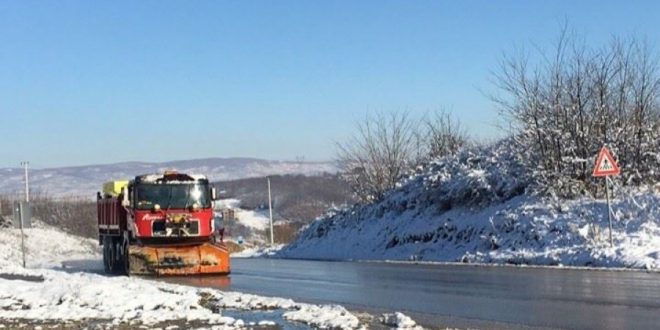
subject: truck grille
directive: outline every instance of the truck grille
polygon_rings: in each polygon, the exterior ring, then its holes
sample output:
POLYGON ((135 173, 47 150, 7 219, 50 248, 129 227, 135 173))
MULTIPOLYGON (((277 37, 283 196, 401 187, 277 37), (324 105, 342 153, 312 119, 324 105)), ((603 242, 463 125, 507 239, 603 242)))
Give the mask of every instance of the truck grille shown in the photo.
POLYGON ((194 220, 178 225, 170 224, 168 225, 165 220, 156 220, 152 222, 152 235, 155 237, 174 237, 199 236, 199 220, 194 220))

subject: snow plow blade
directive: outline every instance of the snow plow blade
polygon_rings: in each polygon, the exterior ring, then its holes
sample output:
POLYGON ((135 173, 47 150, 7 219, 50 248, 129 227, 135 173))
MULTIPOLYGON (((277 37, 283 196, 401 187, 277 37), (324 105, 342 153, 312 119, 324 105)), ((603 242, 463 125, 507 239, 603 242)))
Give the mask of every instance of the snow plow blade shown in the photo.
POLYGON ((209 274, 230 274, 229 254, 228 250, 224 244, 218 243, 206 243, 199 245, 175 246, 129 246, 129 275, 147 275, 170 276, 186 275, 209 274))

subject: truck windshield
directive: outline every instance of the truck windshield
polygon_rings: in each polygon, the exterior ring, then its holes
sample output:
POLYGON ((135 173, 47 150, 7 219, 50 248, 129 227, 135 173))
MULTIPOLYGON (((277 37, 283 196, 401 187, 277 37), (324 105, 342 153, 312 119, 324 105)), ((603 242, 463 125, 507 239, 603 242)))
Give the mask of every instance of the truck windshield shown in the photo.
POLYGON ((194 203, 198 204, 200 208, 207 208, 211 207, 211 203, 208 186, 203 184, 139 184, 136 188, 136 208, 143 210, 153 209, 157 203, 163 210, 172 209, 179 209, 191 207, 194 203))

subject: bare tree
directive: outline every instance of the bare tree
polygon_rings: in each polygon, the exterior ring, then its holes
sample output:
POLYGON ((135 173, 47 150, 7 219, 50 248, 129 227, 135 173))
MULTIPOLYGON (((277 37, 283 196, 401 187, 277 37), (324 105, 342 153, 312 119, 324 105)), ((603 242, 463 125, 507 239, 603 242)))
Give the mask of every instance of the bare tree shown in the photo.
POLYGON ((425 117, 424 122, 426 139, 425 143, 428 150, 426 152, 429 158, 437 158, 455 154, 468 143, 468 137, 467 133, 457 118, 453 117, 451 113, 446 111, 437 111, 425 117))
POLYGON ((494 76, 496 85, 502 93, 493 97, 505 119, 510 123, 521 153, 527 154, 528 167, 537 173, 541 184, 553 193, 565 196, 573 196, 587 192, 599 193, 597 184, 590 174, 594 156, 604 143, 612 148, 624 170, 623 183, 655 182, 660 179, 658 153, 660 146, 660 78, 657 65, 657 55, 653 54, 647 44, 634 39, 614 39, 610 44, 600 48, 589 48, 584 40, 577 38, 565 29, 561 34, 553 52, 539 51, 540 62, 533 66, 527 53, 505 57, 498 71, 494 76))
POLYGON ((469 139, 459 120, 453 117, 449 111, 437 111, 414 120, 407 112, 401 113, 378 113, 374 115, 370 115, 356 125, 356 134, 346 142, 337 144, 338 154, 338 159, 344 174, 357 198, 364 203, 380 199, 388 191, 395 187, 403 175, 410 172, 418 165, 423 165, 431 159, 455 154, 468 143, 469 139))
POLYGON ((397 182, 416 160, 421 146, 419 138, 415 130, 419 123, 411 119, 408 113, 379 113, 374 115, 370 115, 356 125, 356 133, 351 139, 344 143, 337 143, 338 155, 338 160, 356 196, 362 201, 366 202, 380 199, 385 192, 395 187, 397 182))
POLYGON ((96 216, 96 202, 88 198, 74 198, 58 199, 52 198, 44 194, 35 194, 31 201, 34 217, 50 225, 55 226, 63 230, 73 234, 85 237, 96 237, 98 234, 96 216))

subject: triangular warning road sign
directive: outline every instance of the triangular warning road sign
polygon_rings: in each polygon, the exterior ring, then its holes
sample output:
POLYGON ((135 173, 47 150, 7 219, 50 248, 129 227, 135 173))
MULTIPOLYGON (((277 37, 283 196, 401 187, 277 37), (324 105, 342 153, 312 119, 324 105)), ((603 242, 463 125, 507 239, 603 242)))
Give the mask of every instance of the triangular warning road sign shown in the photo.
POLYGON ((609 150, 604 146, 603 147, 598 155, 593 173, 593 176, 601 176, 620 175, 620 169, 609 150))

